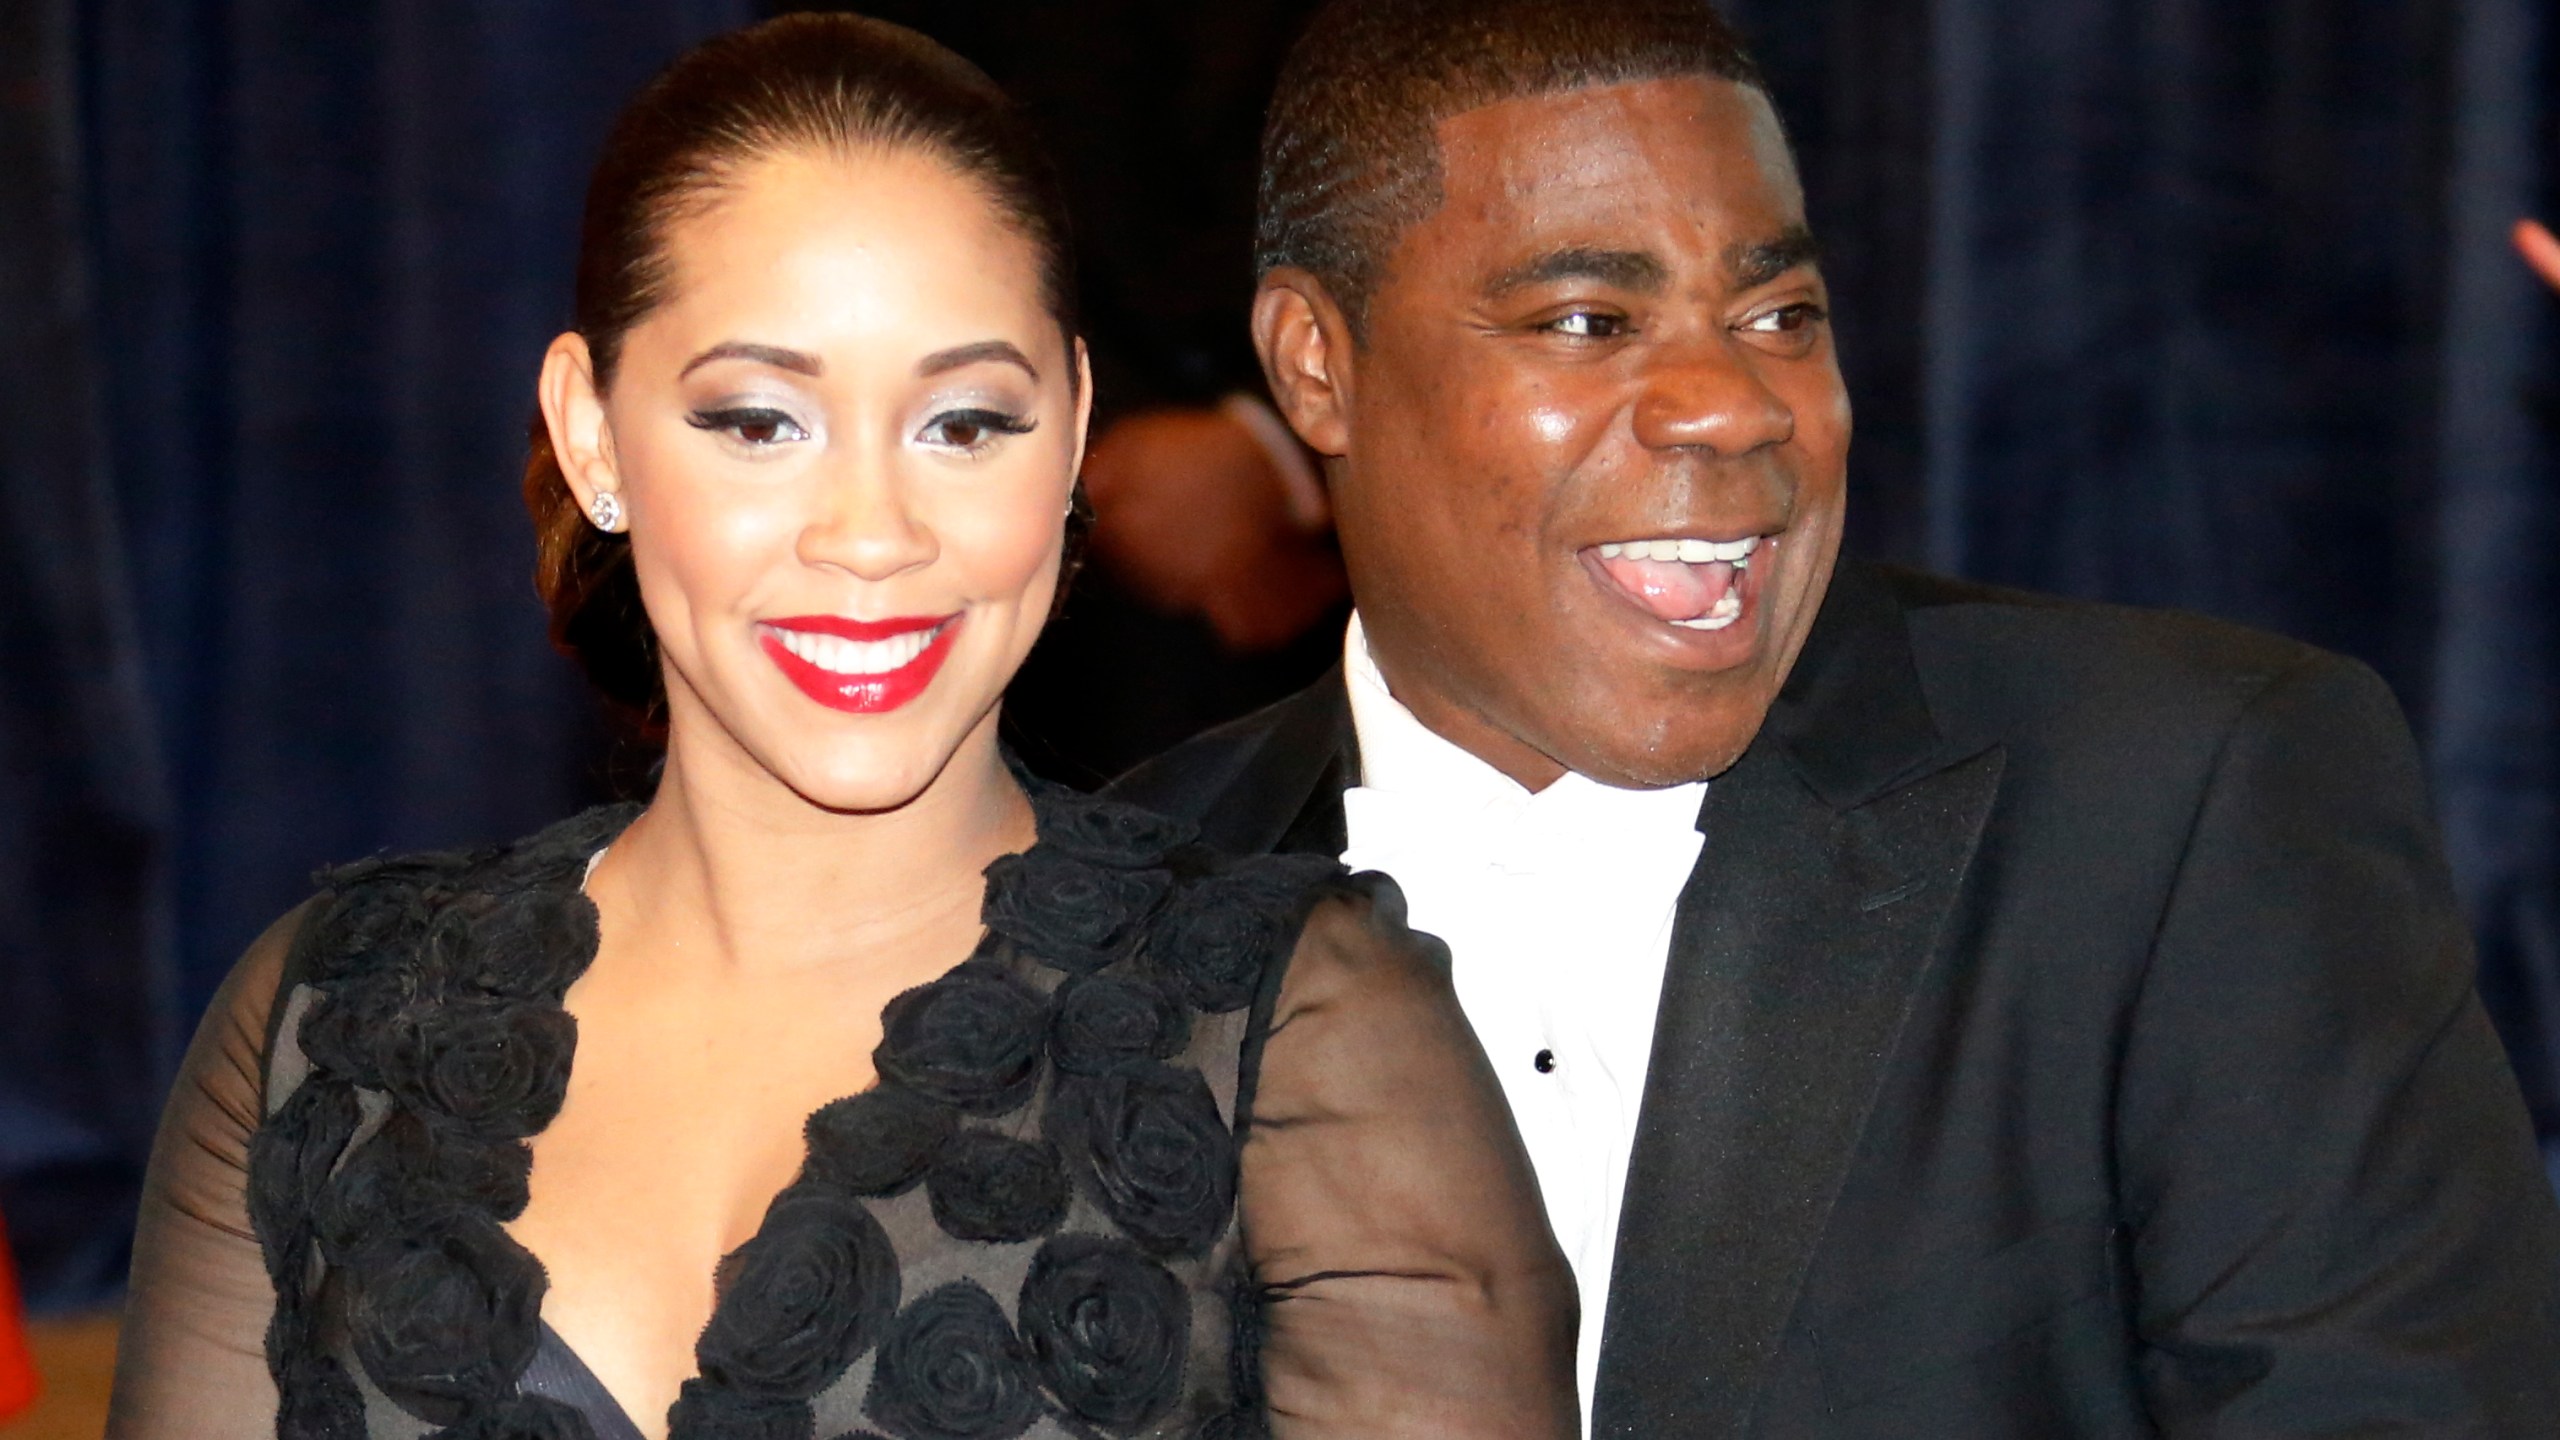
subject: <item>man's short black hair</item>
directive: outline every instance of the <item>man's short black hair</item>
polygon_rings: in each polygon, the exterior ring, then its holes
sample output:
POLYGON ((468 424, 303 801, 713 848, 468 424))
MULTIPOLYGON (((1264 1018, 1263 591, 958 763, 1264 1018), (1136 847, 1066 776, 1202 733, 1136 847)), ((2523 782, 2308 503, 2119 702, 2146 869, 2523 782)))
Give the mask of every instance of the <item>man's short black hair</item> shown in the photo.
POLYGON ((1256 237, 1257 275, 1285 266, 1311 272, 1359 327, 1388 256, 1407 227, 1432 214, 1442 199, 1436 126, 1457 114, 1503 101, 1587 87, 1689 76, 1711 76, 1765 89, 1760 73, 1736 35, 1707 0, 1336 0, 1319 11, 1285 63, 1264 132, 1256 237))

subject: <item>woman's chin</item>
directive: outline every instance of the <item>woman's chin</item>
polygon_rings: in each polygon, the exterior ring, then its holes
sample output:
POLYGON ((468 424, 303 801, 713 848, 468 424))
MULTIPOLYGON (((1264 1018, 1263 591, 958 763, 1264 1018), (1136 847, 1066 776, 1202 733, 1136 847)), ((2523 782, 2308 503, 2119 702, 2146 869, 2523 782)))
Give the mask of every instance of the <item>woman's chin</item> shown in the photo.
POLYGON ((872 813, 899 810, 919 798, 945 773, 967 736, 945 732, 945 727, 900 727, 901 733, 849 741, 843 737, 796 737, 777 764, 767 766, 781 782, 813 806, 837 813, 872 813))

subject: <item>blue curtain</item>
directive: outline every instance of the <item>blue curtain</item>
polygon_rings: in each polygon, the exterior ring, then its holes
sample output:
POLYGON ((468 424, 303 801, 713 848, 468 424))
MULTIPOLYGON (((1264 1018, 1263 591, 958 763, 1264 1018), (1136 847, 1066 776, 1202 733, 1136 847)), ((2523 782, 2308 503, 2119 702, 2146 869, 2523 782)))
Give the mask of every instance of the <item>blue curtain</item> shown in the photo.
POLYGON ((2450 854, 2481 941, 2482 981, 2548 1143, 2560 1144, 2560 459, 2560 300, 2542 290, 2507 244, 2519 215, 2560 216, 2560 117, 2552 106, 2560 17, 2542 0, 1728 0, 1764 57, 1801 150, 1816 227, 1827 242, 1860 424, 1851 526, 1862 548, 1997 583, 2218 614, 2361 656, 2392 681, 2430 746, 2450 854))
POLYGON ((35 1305, 69 1304, 113 1289, 138 1160, 180 1037, 242 946, 305 892, 315 865, 380 850, 499 839, 556 818, 596 788, 597 723, 573 675, 546 647, 516 482, 541 346, 565 322, 579 200, 602 128, 638 83, 695 38, 753 17, 743 0, 21 0, 0 8, 0 95, 23 107, 0 134, 0 544, 0 1159, 0 1192, 35 1305))
MULTIPOLYGON (((598 724, 570 671, 544 647, 515 477, 538 349, 563 319, 579 188, 604 122, 641 77, 698 35, 751 18, 752 0, 18 0, 0 6, 0 1197, 38 1303, 67 1304, 113 1287, 139 1156, 180 1036, 238 951, 332 859, 521 834, 597 791, 598 724)), ((1862 549, 2012 584, 2215 612, 2362 655, 2396 684, 2432 749, 2452 857, 2480 931, 2484 984, 2548 1135, 2560 1131, 2560 313, 2505 248, 2515 215, 2560 216, 2555 15, 2537 0, 1727 0, 1761 49, 1798 140, 1837 290, 1860 425, 1852 538, 1862 549)))

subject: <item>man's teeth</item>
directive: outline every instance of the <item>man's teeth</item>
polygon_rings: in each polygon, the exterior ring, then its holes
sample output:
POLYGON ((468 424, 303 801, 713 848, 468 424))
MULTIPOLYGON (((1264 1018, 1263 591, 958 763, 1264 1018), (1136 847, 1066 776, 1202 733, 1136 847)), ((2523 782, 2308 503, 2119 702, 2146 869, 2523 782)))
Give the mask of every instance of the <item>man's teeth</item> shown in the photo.
POLYGON ((1718 562, 1745 565, 1760 543, 1761 537, 1753 536, 1733 541, 1717 542, 1700 539, 1658 539, 1602 544, 1598 553, 1602 560, 1617 559, 1667 561, 1695 564, 1718 562))
POLYGON ((787 650, 810 664, 835 674, 864 676, 886 674, 911 664, 933 641, 941 627, 915 631, 885 640, 866 642, 772 626, 772 632, 787 650))
POLYGON ((1668 622, 1678 627, 1706 631, 1714 631, 1729 627, 1740 618, 1742 611, 1742 600, 1739 592, 1729 590, 1710 610, 1707 615, 1696 619, 1668 622))

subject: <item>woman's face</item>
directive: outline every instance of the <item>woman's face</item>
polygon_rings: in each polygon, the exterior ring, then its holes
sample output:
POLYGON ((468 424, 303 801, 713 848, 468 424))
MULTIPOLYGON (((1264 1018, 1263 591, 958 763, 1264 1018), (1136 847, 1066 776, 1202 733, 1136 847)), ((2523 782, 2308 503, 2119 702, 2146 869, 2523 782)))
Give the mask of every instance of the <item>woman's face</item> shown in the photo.
POLYGON ((890 809, 922 793, 971 734, 991 725, 999 698, 1048 616, 1060 572, 1063 525, 1087 423, 1082 363, 1043 302, 1036 251, 981 190, 926 154, 786 154, 752 162, 669 228, 670 298, 629 332, 609 396, 593 401, 593 443, 579 445, 584 346, 565 336, 545 383, 557 447, 582 502, 612 488, 627 517, 637 577, 666 664, 672 747, 681 764, 705 743, 735 748, 809 801, 836 810, 890 809))

